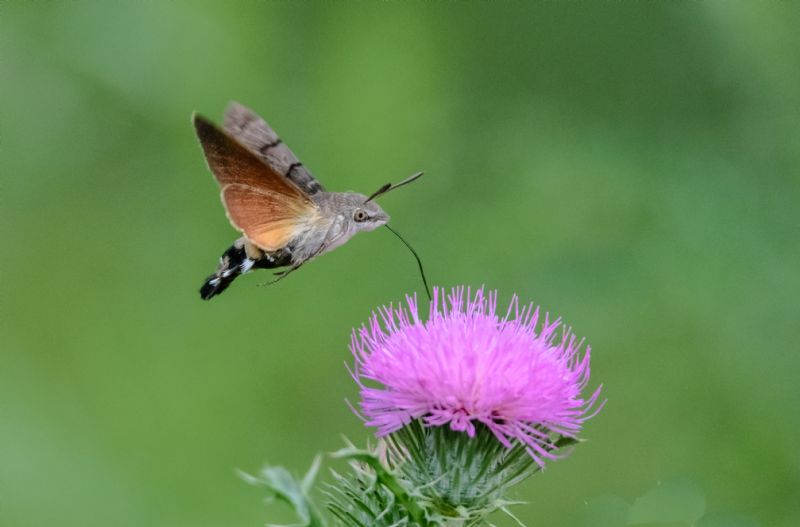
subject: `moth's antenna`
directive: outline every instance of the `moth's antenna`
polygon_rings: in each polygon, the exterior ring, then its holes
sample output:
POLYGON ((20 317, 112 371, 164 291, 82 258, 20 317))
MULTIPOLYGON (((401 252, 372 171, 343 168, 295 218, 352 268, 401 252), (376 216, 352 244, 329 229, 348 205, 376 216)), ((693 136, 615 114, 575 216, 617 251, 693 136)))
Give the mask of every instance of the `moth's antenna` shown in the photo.
POLYGON ((400 182, 396 184, 387 183, 382 186, 365 200, 365 204, 381 195, 405 185, 410 183, 414 181, 423 175, 423 172, 418 172, 400 182))
MULTIPOLYGON (((396 231, 387 224, 384 226, 388 229, 403 242, 412 253, 416 259, 419 267, 420 272, 429 301, 433 300, 432 299, 430 291, 421 260, 416 252, 404 238, 396 231)), ((415 179, 421 175, 420 173, 411 177, 415 179)), ((407 180, 400 184, 411 182, 407 180)), ((412 181, 414 179, 408 178, 412 181)))

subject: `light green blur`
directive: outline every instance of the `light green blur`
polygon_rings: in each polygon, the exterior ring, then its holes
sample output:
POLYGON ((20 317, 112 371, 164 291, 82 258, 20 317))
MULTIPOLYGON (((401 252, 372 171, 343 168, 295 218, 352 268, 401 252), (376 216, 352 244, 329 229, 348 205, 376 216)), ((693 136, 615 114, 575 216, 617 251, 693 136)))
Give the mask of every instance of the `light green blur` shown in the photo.
POLYGON ((585 501, 610 493, 631 501, 665 478, 686 478, 705 491, 708 511, 746 516, 766 527, 800 525, 800 419, 798 385, 800 328, 800 10, 795 2, 534 3, 516 2, 14 2, 0 5, 0 207, 3 255, 0 279, 0 526, 100 527, 253 526, 292 520, 286 506, 262 504, 262 491, 240 481, 234 469, 254 471, 264 462, 283 464, 301 475, 316 454, 342 448, 341 433, 361 445, 370 435, 344 403, 356 400, 356 389, 346 370, 350 329, 365 320, 374 307, 423 289, 412 255, 386 230, 363 234, 271 287, 258 287, 271 275, 253 272, 210 303, 201 302, 196 291, 234 236, 188 120, 195 109, 219 122, 228 100, 238 100, 264 115, 305 164, 330 189, 366 192, 424 169, 422 180, 380 199, 394 226, 420 253, 432 284, 498 288, 504 303, 515 292, 563 318, 592 345, 593 385, 604 382, 608 406, 584 431, 589 441, 523 486, 517 496, 531 503, 515 511, 528 526, 565 526, 585 501))

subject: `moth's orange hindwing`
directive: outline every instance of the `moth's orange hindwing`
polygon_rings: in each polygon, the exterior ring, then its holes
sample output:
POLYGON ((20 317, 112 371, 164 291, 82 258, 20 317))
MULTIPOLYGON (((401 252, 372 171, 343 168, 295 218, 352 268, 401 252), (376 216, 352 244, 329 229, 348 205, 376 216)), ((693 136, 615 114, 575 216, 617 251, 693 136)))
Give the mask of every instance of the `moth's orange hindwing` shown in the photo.
POLYGON ((317 209, 314 205, 276 193, 241 184, 228 184, 222 188, 221 197, 231 224, 240 231, 253 243, 264 251, 272 252, 283 248, 295 237, 304 231, 317 215, 317 209))

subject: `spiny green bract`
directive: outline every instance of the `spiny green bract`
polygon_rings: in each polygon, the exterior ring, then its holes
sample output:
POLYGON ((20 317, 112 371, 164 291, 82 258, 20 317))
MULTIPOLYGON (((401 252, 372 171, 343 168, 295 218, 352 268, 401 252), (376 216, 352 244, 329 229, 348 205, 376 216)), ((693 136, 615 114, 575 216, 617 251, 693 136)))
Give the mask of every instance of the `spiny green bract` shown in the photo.
POLYGON ((522 445, 518 444, 508 449, 500 443, 487 427, 479 426, 474 437, 452 430, 448 427, 426 427, 415 421, 386 438, 388 464, 412 489, 412 493, 426 508, 433 517, 460 518, 469 524, 510 503, 504 498, 508 490, 540 469, 522 445))

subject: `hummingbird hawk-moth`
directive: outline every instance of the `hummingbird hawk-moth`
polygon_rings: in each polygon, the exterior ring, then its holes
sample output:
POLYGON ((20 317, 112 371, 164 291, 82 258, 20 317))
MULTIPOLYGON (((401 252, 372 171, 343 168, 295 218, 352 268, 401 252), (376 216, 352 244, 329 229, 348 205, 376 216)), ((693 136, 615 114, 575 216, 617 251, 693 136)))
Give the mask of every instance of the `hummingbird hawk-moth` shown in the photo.
POLYGON ((220 186, 222 201, 229 221, 242 235, 221 256, 217 270, 207 278, 200 290, 201 299, 207 300, 223 292, 237 277, 254 269, 282 269, 273 282, 279 280, 309 261, 344 244, 359 231, 370 231, 385 225, 407 245, 417 259, 422 273, 422 266, 417 255, 399 234, 388 226, 389 216, 374 200, 380 195, 413 181, 423 174, 418 173, 397 184, 385 184, 369 196, 353 192, 327 192, 282 141, 265 120, 243 105, 234 102, 226 109, 223 130, 201 115, 193 114, 193 123, 210 169, 220 186))

